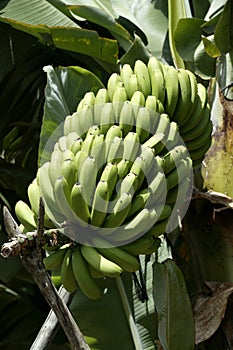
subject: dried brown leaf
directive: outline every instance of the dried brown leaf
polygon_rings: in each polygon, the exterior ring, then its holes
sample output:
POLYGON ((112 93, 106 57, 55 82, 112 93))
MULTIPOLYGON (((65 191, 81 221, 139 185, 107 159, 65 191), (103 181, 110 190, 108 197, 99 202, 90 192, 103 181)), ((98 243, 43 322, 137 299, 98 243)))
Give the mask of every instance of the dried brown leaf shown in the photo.
POLYGON ((230 295, 233 291, 233 283, 215 282, 206 282, 206 285, 211 289, 212 293, 210 296, 206 297, 200 296, 196 301, 194 309, 195 333, 195 343, 198 344, 210 338, 216 331, 220 325, 225 314, 228 299, 230 295))

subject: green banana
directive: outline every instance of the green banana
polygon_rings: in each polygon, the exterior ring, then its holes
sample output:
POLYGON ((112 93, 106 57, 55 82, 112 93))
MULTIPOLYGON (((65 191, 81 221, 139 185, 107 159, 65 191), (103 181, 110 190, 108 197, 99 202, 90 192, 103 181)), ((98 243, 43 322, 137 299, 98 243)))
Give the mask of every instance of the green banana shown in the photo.
POLYGON ((168 151, 175 147, 177 145, 182 142, 179 133, 179 129, 177 123, 173 122, 170 123, 170 128, 168 136, 167 134, 166 143, 166 148, 168 151))
POLYGON ((90 218, 90 213, 88 205, 86 201, 84 200, 83 195, 83 190, 82 185, 78 182, 74 184, 70 194, 70 206, 73 211, 77 217, 79 217, 83 222, 88 223, 90 218))
POLYGON ((125 101, 123 104, 120 114, 119 119, 119 127, 121 128, 123 135, 123 136, 127 136, 127 135, 133 128, 135 124, 134 118, 133 107, 131 102, 129 101, 125 101))
POLYGON ((159 112, 158 107, 157 101, 158 103, 158 101, 156 96, 154 95, 148 95, 145 101, 145 107, 156 112, 159 112))
POLYGON ((78 246, 73 250, 72 257, 72 263, 73 273, 77 283, 80 288, 87 297, 91 299, 98 299, 101 295, 102 294, 101 290, 95 280, 92 276, 90 272, 88 264, 84 258, 82 254, 81 250, 79 246, 78 246))
POLYGON ((209 106, 207 102, 207 93, 206 89, 202 84, 198 83, 197 86, 197 97, 194 110, 193 111, 189 117, 188 122, 187 120, 186 124, 182 125, 180 129, 181 135, 191 130, 202 121, 205 110, 208 109, 209 111, 209 106))
POLYGON ((113 95, 112 101, 113 103, 113 107, 115 115, 115 120, 118 124, 119 120, 118 119, 120 115, 121 110, 123 106, 123 104, 127 99, 127 95, 126 90, 124 86, 117 86, 117 87, 113 95))
POLYGON ((15 208, 15 213, 18 219, 23 226, 29 231, 33 231, 37 228, 37 224, 36 220, 35 215, 31 209, 26 203, 21 200, 20 200, 16 203, 15 208))
POLYGON ((120 180, 116 189, 117 192, 120 197, 124 192, 130 193, 133 198, 133 196, 136 191, 138 186, 138 182, 137 175, 136 176, 133 172, 129 172, 121 181, 120 180))
POLYGON ((163 70, 163 64, 156 59, 155 57, 151 57, 148 62, 148 64, 147 64, 151 82, 152 91, 152 95, 156 96, 161 102, 162 104, 164 103, 165 95, 165 86, 163 70))
POLYGON ((111 248, 97 248, 98 252, 103 256, 109 260, 115 263, 119 266, 125 271, 132 272, 136 271, 140 269, 140 263, 138 259, 133 255, 125 250, 124 250, 119 247, 113 247, 111 248))
POLYGON ((177 104, 173 115, 172 118, 179 126, 181 126, 186 123, 189 118, 190 111, 193 107, 191 98, 192 94, 191 88, 191 84, 190 80, 189 75, 185 69, 180 68, 179 70, 178 68, 178 74, 179 94, 177 104))
POLYGON ((102 172, 100 179, 100 181, 106 181, 108 184, 109 198, 111 198, 113 191, 114 191, 118 176, 118 169, 116 164, 114 163, 108 162, 110 163, 107 163, 102 172))
POLYGON ((212 122, 210 121, 209 121, 203 132, 197 138, 193 140, 191 140, 186 143, 187 147, 188 148, 190 152, 196 150, 196 149, 200 149, 202 146, 206 144, 211 137, 213 126, 212 122))
POLYGON ((149 110, 143 107, 140 107, 136 116, 136 132, 138 135, 141 143, 142 143, 149 138, 151 129, 151 121, 150 114, 149 110))
POLYGON ((41 193, 41 195, 43 199, 45 207, 45 211, 48 215, 49 217, 56 226, 59 227, 61 223, 65 220, 65 217, 60 210, 55 200, 54 194, 53 185, 50 180, 49 173, 50 175, 49 167, 50 169, 50 162, 46 162, 38 169, 37 176, 37 180, 40 187, 41 193))
POLYGON ((76 140, 80 138, 80 137, 77 132, 73 131, 71 132, 64 136, 66 136, 66 149, 69 150, 70 150, 72 146, 76 141, 76 140))
POLYGON ((190 177, 191 177, 192 166, 192 162, 191 158, 187 157, 185 158, 180 160, 176 168, 170 173, 168 175, 166 178, 167 186, 168 190, 176 186, 180 183, 181 183, 185 176, 190 177))
POLYGON ((162 171, 158 171, 156 175, 152 178, 151 182, 148 183, 148 189, 150 192, 150 196, 147 203, 148 206, 152 206, 154 204, 158 202, 165 201, 167 191, 166 184, 166 179, 165 175, 162 171))
POLYGON ((183 159, 188 155, 188 151, 186 147, 182 145, 178 145, 172 149, 166 154, 164 156, 164 160, 163 169, 165 173, 166 174, 167 174, 173 170, 179 163, 181 159, 183 159))
POLYGON ((88 263, 90 265, 105 276, 110 277, 116 277, 120 275, 123 271, 121 267, 115 263, 107 259, 100 254, 94 247, 82 245, 81 248, 82 255, 83 255, 85 259, 88 263))
POLYGON ((40 192, 40 188, 38 184, 36 177, 29 185, 27 189, 28 198, 30 203, 31 208, 33 212, 36 216, 38 216, 39 210, 41 193, 40 192))
POLYGON ((73 222, 75 222, 76 218, 73 214, 73 212, 70 206, 70 190, 69 185, 65 177, 64 176, 60 176, 55 182, 54 187, 54 195, 56 203, 59 207, 61 214, 62 212, 65 216, 66 220, 73 222))
POLYGON ((43 258, 43 262, 46 269, 47 270, 52 270, 60 267, 61 266, 64 259, 64 257, 68 249, 69 249, 70 243, 66 243, 68 244, 65 244, 54 251, 53 250, 50 254, 43 258))
POLYGON ((147 65, 142 61, 140 60, 136 60, 134 67, 134 73, 136 74, 138 83, 139 90, 144 94, 145 98, 149 95, 151 94, 151 87, 150 78, 147 65))
POLYGON ((84 137, 88 131, 91 126, 96 125, 95 121, 94 123, 94 118, 93 107, 85 106, 84 106, 81 111, 80 110, 77 117, 78 123, 78 124, 76 132, 82 137, 84 137))
POLYGON ((131 98, 131 102, 133 106, 133 110, 135 117, 136 118, 139 108, 140 107, 144 107, 145 105, 145 97, 142 92, 138 90, 134 92, 131 98))
POLYGON ((111 143, 115 137, 123 138, 121 137, 123 136, 121 128, 120 129, 119 125, 114 125, 110 127, 106 134, 105 138, 105 142, 107 143, 111 143))
POLYGON ((65 136, 71 132, 72 130, 71 126, 71 122, 72 116, 70 115, 68 115, 65 119, 63 127, 64 134, 65 136))
POLYGON ((168 225, 168 221, 166 218, 165 220, 158 222, 156 222, 154 226, 148 231, 148 234, 156 238, 157 237, 158 237, 164 234, 165 232, 166 234, 166 229, 168 225))
POLYGON ((205 108, 202 114, 201 113, 202 119, 193 129, 192 129, 181 135, 185 143, 187 143, 192 140, 197 139, 207 127, 209 123, 210 120, 209 115, 210 117, 210 112, 208 108, 205 108))
POLYGON ((112 141, 107 150, 107 162, 116 162, 120 161, 121 158, 122 160, 123 154, 124 146, 122 138, 116 136, 112 141))
POLYGON ((179 93, 178 72, 173 66, 168 66, 164 65, 163 67, 164 71, 165 87, 165 111, 169 116, 171 120, 175 111, 178 100, 179 93))
POLYGON ((161 244, 161 240, 159 238, 155 238, 151 235, 147 233, 146 234, 134 241, 123 246, 121 246, 121 248, 136 256, 142 254, 148 255, 151 254, 157 250, 161 244))
POLYGON ((66 290, 71 293, 75 292, 78 288, 78 287, 74 274, 72 264, 72 254, 73 252, 71 248, 69 248, 66 252, 66 253, 63 260, 61 268, 61 282, 66 290))
POLYGON ((61 174, 66 180, 68 184, 70 191, 73 185, 77 180, 77 171, 76 166, 74 161, 70 159, 66 159, 62 164, 61 169, 61 174))
POLYGON ((159 206, 156 210, 156 208, 145 208, 140 211, 136 216, 117 231, 115 233, 115 238, 123 244, 130 240, 135 239, 140 237, 148 231, 149 231, 158 218, 159 214, 160 216, 161 210, 159 206))
POLYGON ((81 184, 83 188, 83 194, 84 198, 90 207, 93 199, 94 193, 96 186, 97 170, 98 172, 96 159, 94 157, 88 156, 84 161, 80 170, 79 177, 79 181, 81 184))
POLYGON ((94 226, 101 227, 105 219, 108 208, 109 194, 109 189, 108 182, 106 181, 99 181, 96 187, 96 188, 92 205, 92 208, 90 220, 90 224, 94 226))
MULTIPOLYGON (((29 184, 27 191, 28 197, 31 207, 31 208, 37 218, 39 211, 40 201, 41 195, 40 188, 38 184, 36 177, 32 182, 33 183, 29 184)), ((48 228, 50 228, 54 227, 53 223, 52 222, 48 216, 46 212, 45 211, 44 220, 44 226, 48 228)))
POLYGON ((111 101, 113 101, 113 97, 116 90, 118 86, 122 85, 122 82, 120 76, 116 73, 112 73, 114 74, 111 74, 108 80, 107 84, 107 88, 110 100, 111 101))
POLYGON ((121 69, 120 72, 120 76, 122 80, 126 90, 128 98, 130 99, 131 97, 129 81, 131 75, 134 74, 134 73, 130 65, 128 64, 124 64, 121 69))
POLYGON ((133 132, 129 132, 124 139, 124 143, 123 158, 124 160, 128 160, 132 162, 134 161, 138 154, 140 147, 140 142, 138 133, 133 132))
POLYGON ((83 139, 79 137, 79 138, 76 139, 76 140, 72 145, 70 149, 71 151, 74 155, 74 156, 81 150, 83 142, 83 139))
POLYGON ((137 76, 136 74, 131 74, 128 79, 128 83, 126 87, 127 94, 130 100, 131 98, 132 100, 132 96, 133 96, 135 92, 139 90, 137 76))
POLYGON ((99 134, 101 135, 96 135, 93 141, 91 150, 90 152, 90 156, 94 157, 96 159, 97 163, 97 167, 98 171, 99 169, 101 170, 102 165, 105 163, 106 147, 105 139, 103 134, 99 134))
POLYGON ((128 214, 127 216, 127 220, 138 214, 140 210, 142 210, 145 206, 150 195, 151 195, 151 191, 147 188, 145 188, 138 192, 133 201, 128 214))
POLYGON ((92 135, 96 136, 101 134, 101 133, 100 129, 98 125, 92 125, 88 130, 87 135, 86 133, 86 138, 88 135, 92 135))
POLYGON ((90 153, 90 149, 91 151, 93 140, 94 142, 95 135, 91 134, 90 134, 86 136, 82 144, 82 146, 81 150, 86 152, 89 156, 90 153))
POLYGON ((74 161, 76 166, 77 172, 77 178, 79 179, 80 170, 83 164, 83 163, 88 156, 87 152, 82 150, 80 150, 80 152, 79 150, 75 156, 74 161))
POLYGON ((95 97, 94 105, 96 106, 100 105, 102 106, 106 103, 110 101, 109 97, 109 93, 107 89, 103 88, 102 88, 100 89, 99 89, 95 97))
POLYGON ((78 112, 79 112, 79 108, 83 109, 85 105, 85 107, 92 107, 93 107, 93 106, 95 102, 95 97, 94 93, 90 91, 90 92, 85 93, 85 94, 82 100, 82 107, 81 105, 80 108, 78 104, 77 111, 78 112))
MULTIPOLYGON (((69 149, 65 150, 67 151, 62 152, 62 158, 63 162, 62 163, 67 160, 72 160, 74 159, 74 155, 72 151, 69 149)), ((52 156, 51 158, 51 163, 52 161, 52 156)))
POLYGON ((117 164, 117 166, 118 178, 121 179, 125 177, 129 171, 132 165, 132 161, 128 160, 129 159, 122 158, 117 164))
POLYGON ((112 211, 106 218, 102 226, 105 228, 115 228, 119 227, 123 223, 127 216, 130 209, 132 197, 132 195, 126 192, 124 192, 116 201, 116 203, 114 200, 114 205, 112 211))
POLYGON ((115 119, 113 104, 109 102, 110 103, 105 103, 103 107, 102 108, 100 119, 100 125, 101 133, 105 135, 111 126, 114 125, 115 119))

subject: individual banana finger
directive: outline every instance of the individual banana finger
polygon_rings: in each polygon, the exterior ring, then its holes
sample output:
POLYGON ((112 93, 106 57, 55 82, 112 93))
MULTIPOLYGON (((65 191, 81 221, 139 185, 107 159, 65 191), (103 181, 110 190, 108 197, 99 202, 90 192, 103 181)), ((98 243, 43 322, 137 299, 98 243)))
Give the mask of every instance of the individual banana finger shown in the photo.
POLYGON ((65 244, 54 251, 50 252, 50 254, 43 258, 43 262, 46 269, 47 270, 52 270, 61 267, 66 253, 69 248, 70 244, 71 243, 66 243, 68 244, 65 244))
POLYGON ((151 94, 151 85, 150 78, 147 65, 142 61, 140 60, 136 60, 134 67, 134 73, 136 74, 138 83, 139 90, 144 94, 145 98, 149 95, 151 94))
POLYGON ((21 200, 20 200, 16 203, 15 208, 15 213, 18 219, 23 226, 29 231, 33 231, 37 228, 37 224, 36 220, 35 215, 31 209, 26 203, 21 200))
POLYGON ((79 217, 84 223, 88 223, 90 218, 90 214, 89 207, 86 201, 84 200, 83 193, 82 185, 78 182, 74 184, 70 195, 70 204, 71 208, 77 217, 79 217))
POLYGON ((106 218, 103 224, 104 229, 105 228, 115 228, 119 227, 123 223, 127 216, 130 209, 132 197, 132 195, 126 192, 124 192, 114 203, 114 205, 112 211, 106 218))
POLYGON ((112 261, 118 265, 125 271, 132 272, 136 271, 140 269, 140 264, 138 258, 133 255, 125 250, 124 250, 119 247, 114 247, 110 248, 97 248, 97 249, 100 253, 102 255, 109 260, 112 261))
POLYGON ((81 250, 82 254, 87 262, 95 269, 105 276, 112 277, 116 277, 120 275, 123 271, 121 267, 115 263, 107 259, 96 250, 96 248, 89 246, 81 245, 81 250))
POLYGON ((91 213, 90 222, 91 225, 99 227, 102 226, 106 216, 108 208, 109 194, 109 189, 108 182, 106 181, 99 181, 96 188, 92 205, 92 209, 91 213))
POLYGON ((120 114, 119 121, 119 127, 121 128, 123 135, 123 136, 127 136, 127 135, 133 128, 135 124, 134 118, 133 107, 130 101, 125 101, 123 104, 120 114))
POLYGON ((66 290, 71 293, 75 292, 78 288, 78 287, 75 276, 74 275, 72 264, 72 250, 70 247, 66 252, 62 263, 61 270, 61 282, 66 290))
POLYGON ((80 288, 87 297, 94 300, 100 298, 102 292, 96 281, 92 276, 89 269, 87 261, 84 258, 82 254, 81 250, 79 246, 77 246, 74 250, 72 254, 72 266, 74 275, 77 283, 80 288))

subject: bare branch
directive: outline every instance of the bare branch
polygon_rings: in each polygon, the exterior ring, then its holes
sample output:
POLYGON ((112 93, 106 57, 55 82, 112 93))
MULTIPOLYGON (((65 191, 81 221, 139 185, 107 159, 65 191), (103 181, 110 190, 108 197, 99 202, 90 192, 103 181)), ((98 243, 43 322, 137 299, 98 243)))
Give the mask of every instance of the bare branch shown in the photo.
POLYGON ((37 232, 23 234, 8 210, 4 210, 5 219, 4 220, 7 226, 8 234, 10 238, 10 242, 6 243, 3 246, 1 250, 1 254, 6 257, 20 253, 23 265, 28 272, 32 275, 42 294, 56 316, 68 339, 73 350, 90 350, 90 349, 71 314, 68 308, 59 295, 51 280, 50 276, 44 267, 42 257, 41 248, 44 238, 43 231, 44 209, 42 201, 40 203, 38 227, 37 232))

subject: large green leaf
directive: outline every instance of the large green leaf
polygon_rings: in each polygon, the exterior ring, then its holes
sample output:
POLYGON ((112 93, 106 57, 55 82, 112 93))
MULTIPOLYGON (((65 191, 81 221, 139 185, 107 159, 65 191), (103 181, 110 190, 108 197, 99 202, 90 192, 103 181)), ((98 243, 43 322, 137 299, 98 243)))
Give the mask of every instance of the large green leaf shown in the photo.
POLYGON ((40 1, 41 0, 24 0, 19 3, 17 0, 11 0, 2 10, 0 20, 11 25, 12 27, 30 34, 36 37, 47 45, 50 45, 60 49, 82 53, 110 63, 116 63, 118 52, 117 41, 106 38, 101 38, 96 31, 83 29, 68 17, 48 2, 44 0, 40 1))
POLYGON ((10 18, 18 22, 23 22, 30 25, 34 25, 55 26, 61 26, 78 27, 78 25, 57 9, 46 0, 10 0, 1 7, 1 18, 10 18))
MULTIPOLYGON (((113 3, 117 8, 118 12, 121 16, 126 18, 137 25, 145 34, 147 38, 148 42, 147 48, 151 53, 157 57, 161 57, 163 49, 164 43, 167 33, 168 22, 167 15, 167 1, 155 1, 135 0, 121 1, 114 0, 113 3)), ((140 32, 136 34, 140 37, 140 32)))
POLYGON ((91 91, 95 93, 101 88, 104 87, 103 83, 92 73, 80 67, 67 67, 53 68, 52 66, 48 66, 44 69, 47 73, 47 84, 45 92, 45 101, 43 122, 41 132, 39 151, 39 165, 43 164, 49 157, 57 138, 61 136, 62 132, 63 123, 66 116, 75 112, 77 105, 86 92, 91 91))
POLYGON ((178 52, 185 62, 188 68, 194 71, 204 79, 209 79, 211 76, 215 76, 215 59, 211 57, 206 53, 204 45, 202 41, 202 36, 204 33, 202 30, 202 26, 205 22, 204 20, 196 18, 189 18, 185 19, 180 19, 178 23, 177 28, 175 32, 175 41, 178 52))
POLYGON ((112 7, 109 9, 102 3, 98 1, 92 1, 76 1, 78 6, 73 5, 68 7, 72 15, 76 15, 80 16, 89 21, 97 24, 103 27, 108 29, 110 32, 115 33, 121 36, 127 40, 130 40, 130 35, 128 31, 116 21, 117 15, 112 7))
POLYGON ((228 0, 224 7, 223 11, 215 29, 215 41, 219 49, 222 53, 227 53, 233 49, 233 33, 232 29, 233 25, 233 4, 231 0, 228 0))
POLYGON ((161 264, 156 262, 154 265, 154 298, 156 307, 158 314, 158 330, 159 338, 164 350, 179 350, 181 349, 190 350, 194 349, 194 323, 191 306, 184 279, 182 273, 173 260, 168 260, 161 264))

